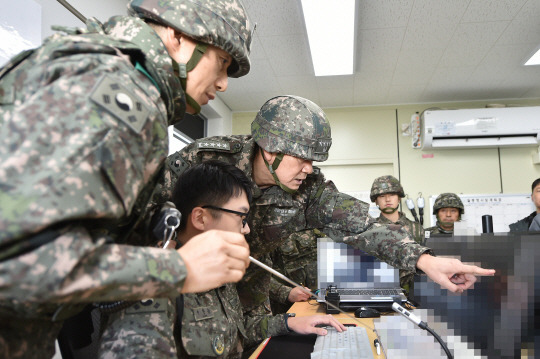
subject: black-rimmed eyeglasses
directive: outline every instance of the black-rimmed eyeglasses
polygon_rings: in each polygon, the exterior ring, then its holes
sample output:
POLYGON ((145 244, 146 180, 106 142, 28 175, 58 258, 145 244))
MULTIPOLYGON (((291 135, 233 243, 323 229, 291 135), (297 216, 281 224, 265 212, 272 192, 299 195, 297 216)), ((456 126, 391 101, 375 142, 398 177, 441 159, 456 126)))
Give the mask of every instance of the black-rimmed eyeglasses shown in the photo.
POLYGON ((249 214, 249 211, 244 213, 245 212, 241 212, 228 209, 210 205, 206 205, 201 207, 202 208, 207 208, 221 211, 229 213, 235 214, 241 217, 242 223, 242 227, 244 228, 247 223, 247 218, 249 214))

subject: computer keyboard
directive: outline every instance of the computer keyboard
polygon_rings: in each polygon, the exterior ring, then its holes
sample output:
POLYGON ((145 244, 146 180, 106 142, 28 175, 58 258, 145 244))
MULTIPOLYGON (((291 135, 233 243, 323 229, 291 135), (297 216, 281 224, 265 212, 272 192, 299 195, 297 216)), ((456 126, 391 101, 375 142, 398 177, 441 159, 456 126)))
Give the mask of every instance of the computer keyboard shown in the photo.
POLYGON ((328 334, 325 336, 319 336, 317 337, 313 352, 311 354, 311 359, 348 359, 369 358, 374 359, 374 357, 371 344, 368 337, 366 329, 362 327, 350 327, 345 331, 340 333, 332 327, 327 328, 328 334))
POLYGON ((400 291, 399 291, 395 289, 337 289, 338 293, 341 295, 374 295, 391 296, 395 296, 400 295, 400 291))

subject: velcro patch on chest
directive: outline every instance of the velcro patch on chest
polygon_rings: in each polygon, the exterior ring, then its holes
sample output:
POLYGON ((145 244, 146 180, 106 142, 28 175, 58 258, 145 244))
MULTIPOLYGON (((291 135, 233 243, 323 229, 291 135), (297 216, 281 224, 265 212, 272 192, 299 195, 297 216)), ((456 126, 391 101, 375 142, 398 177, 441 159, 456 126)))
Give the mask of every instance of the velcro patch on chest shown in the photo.
POLYGON ((209 307, 199 307, 197 308, 193 308, 194 317, 196 321, 198 321, 213 318, 214 316, 212 309, 209 307))
POLYGON ((298 213, 298 209, 296 208, 282 209, 284 208, 274 208, 274 213, 280 216, 292 217, 296 215, 298 213))
POLYGON ((219 150, 230 151, 230 143, 225 141, 217 141, 211 140, 213 141, 202 141, 197 144, 198 149, 206 149, 219 150))
POLYGON ((98 105, 126 124, 137 133, 140 133, 148 117, 150 110, 141 99, 116 80, 108 76, 104 76, 93 90, 90 98, 98 105))

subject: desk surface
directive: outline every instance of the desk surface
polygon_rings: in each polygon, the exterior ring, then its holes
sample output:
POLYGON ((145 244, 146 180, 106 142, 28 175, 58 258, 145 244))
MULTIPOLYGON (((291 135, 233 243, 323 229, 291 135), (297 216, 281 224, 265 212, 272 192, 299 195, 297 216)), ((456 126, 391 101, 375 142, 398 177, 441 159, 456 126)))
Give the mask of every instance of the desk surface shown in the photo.
MULTIPOLYGON (((344 324, 354 324, 365 327, 371 344, 377 336, 373 331, 374 327, 373 318, 354 318, 354 313, 350 312, 350 317, 342 313, 332 315, 344 324)), ((306 316, 320 314, 324 315, 326 314, 324 306, 312 300, 309 302, 295 302, 288 312, 294 313, 298 316, 306 316)), ((250 359, 256 359, 264 348, 268 339, 262 342, 254 353, 250 357, 250 359)), ((377 355, 375 347, 372 346, 373 354, 376 359, 385 358, 383 352, 381 355, 377 355)))

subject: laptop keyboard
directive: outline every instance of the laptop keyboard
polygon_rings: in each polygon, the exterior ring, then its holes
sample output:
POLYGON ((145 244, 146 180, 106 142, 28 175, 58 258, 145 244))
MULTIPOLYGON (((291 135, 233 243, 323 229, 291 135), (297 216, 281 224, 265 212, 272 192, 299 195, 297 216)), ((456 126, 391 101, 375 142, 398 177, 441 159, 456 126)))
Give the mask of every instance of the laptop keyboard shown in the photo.
POLYGON ((401 292, 395 289, 337 289, 338 293, 341 295, 359 295, 382 296, 399 296, 401 292))
POLYGON ((317 336, 313 352, 311 354, 311 359, 343 359, 374 358, 372 348, 365 328, 361 327, 350 327, 345 331, 340 333, 332 327, 327 328, 328 334, 325 336, 317 336))

